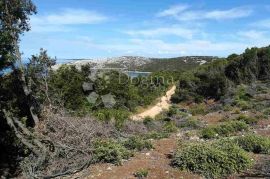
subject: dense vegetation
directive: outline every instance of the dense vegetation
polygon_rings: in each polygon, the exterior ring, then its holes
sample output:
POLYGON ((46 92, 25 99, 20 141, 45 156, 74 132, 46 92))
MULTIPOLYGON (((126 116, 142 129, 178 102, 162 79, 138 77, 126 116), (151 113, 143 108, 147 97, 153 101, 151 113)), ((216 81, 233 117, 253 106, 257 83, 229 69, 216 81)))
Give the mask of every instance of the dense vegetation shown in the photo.
POLYGON ((221 178, 237 172, 243 171, 251 166, 252 162, 250 158, 246 152, 235 144, 231 142, 222 141, 218 141, 213 143, 190 143, 186 144, 177 150, 174 156, 172 161, 172 165, 178 167, 183 170, 186 170, 201 174, 208 178, 221 178))
POLYGON ((137 68, 138 69, 142 71, 151 71, 149 72, 161 71, 165 70, 166 71, 183 71, 181 72, 185 71, 193 69, 193 68, 205 63, 206 64, 210 63, 214 60, 220 59, 218 57, 206 56, 197 56, 191 57, 193 56, 189 57, 185 57, 169 58, 152 58, 150 62, 137 68))
POLYGON ((243 54, 239 55, 230 55, 227 59, 223 60, 219 60, 212 63, 204 65, 199 67, 193 71, 184 73, 179 82, 179 87, 177 92, 172 100, 175 102, 179 102, 189 100, 201 101, 204 98, 210 98, 219 99, 223 96, 227 95, 235 85, 240 84, 249 84, 257 80, 269 80, 270 78, 269 72, 270 56, 270 47, 263 48, 255 48, 247 49, 243 54))

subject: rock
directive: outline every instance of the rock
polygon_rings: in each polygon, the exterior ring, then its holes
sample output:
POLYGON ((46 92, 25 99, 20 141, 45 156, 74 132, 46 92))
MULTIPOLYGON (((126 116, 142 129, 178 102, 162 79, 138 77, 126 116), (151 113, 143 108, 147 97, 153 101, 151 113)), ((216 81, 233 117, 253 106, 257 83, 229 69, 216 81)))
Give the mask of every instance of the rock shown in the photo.
POLYGON ((190 139, 191 140, 197 141, 201 139, 197 136, 191 136, 190 139))
POLYGON ((113 169, 110 167, 108 167, 107 170, 110 171, 113 169))
POLYGON ((183 135, 181 133, 177 133, 176 135, 177 137, 181 137, 183 135))
POLYGON ((85 92, 87 91, 91 91, 95 88, 93 88, 93 83, 90 83, 84 82, 82 86, 82 87, 85 92))

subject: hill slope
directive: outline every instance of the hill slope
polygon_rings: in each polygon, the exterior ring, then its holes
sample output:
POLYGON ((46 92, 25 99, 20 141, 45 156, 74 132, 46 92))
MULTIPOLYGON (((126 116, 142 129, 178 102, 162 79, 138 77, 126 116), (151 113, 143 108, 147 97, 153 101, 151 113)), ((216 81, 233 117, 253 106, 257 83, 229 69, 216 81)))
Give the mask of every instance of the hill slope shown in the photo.
MULTIPOLYGON (((123 56, 121 57, 110 58, 102 59, 76 60, 72 60, 73 61, 66 64, 70 65, 74 65, 78 67, 79 68, 83 65, 89 64, 91 67, 96 68, 123 68, 132 71, 147 71, 151 72, 165 70, 171 71, 186 70, 191 69, 195 67, 200 65, 209 63, 216 59, 218 59, 218 57, 208 56, 189 56, 185 57, 167 58, 150 58, 135 56, 123 56)), ((56 69, 63 64, 59 64, 53 67, 56 69)))

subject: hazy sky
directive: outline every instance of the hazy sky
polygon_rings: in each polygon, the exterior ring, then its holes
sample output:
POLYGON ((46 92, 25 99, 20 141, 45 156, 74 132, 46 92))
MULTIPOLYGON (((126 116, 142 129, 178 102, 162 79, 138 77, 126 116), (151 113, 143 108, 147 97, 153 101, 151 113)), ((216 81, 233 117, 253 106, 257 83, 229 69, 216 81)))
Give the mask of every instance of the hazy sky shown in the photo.
POLYGON ((152 57, 167 57, 193 55, 209 55, 226 56, 232 53, 241 53, 245 48, 253 46, 265 46, 270 44, 270 0, 198 0, 194 1, 160 0, 33 0, 38 9, 38 14, 31 17, 31 22, 32 30, 23 36, 21 44, 21 48, 26 58, 33 54, 37 54, 41 47, 47 49, 50 56, 55 56, 60 59, 65 58, 88 58, 109 57, 127 55, 136 55, 152 57))

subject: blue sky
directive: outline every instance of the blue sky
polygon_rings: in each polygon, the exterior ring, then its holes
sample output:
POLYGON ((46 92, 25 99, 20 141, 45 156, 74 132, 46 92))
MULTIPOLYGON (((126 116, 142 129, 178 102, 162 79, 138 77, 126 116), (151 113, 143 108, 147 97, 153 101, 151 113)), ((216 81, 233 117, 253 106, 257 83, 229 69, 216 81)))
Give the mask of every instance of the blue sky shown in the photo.
POLYGON ((265 46, 270 44, 270 0, 264 0, 257 1, 253 0, 221 0, 217 1, 211 0, 182 1, 170 0, 72 0, 33 0, 38 9, 38 14, 31 17, 31 21, 32 30, 24 35, 21 42, 21 49, 25 57, 38 53, 40 48, 44 48, 48 50, 49 55, 60 59, 69 58, 98 58, 119 56, 126 55, 135 55, 151 57, 169 57, 193 55, 205 55, 226 56, 232 53, 241 53, 245 48, 255 46, 265 46))

